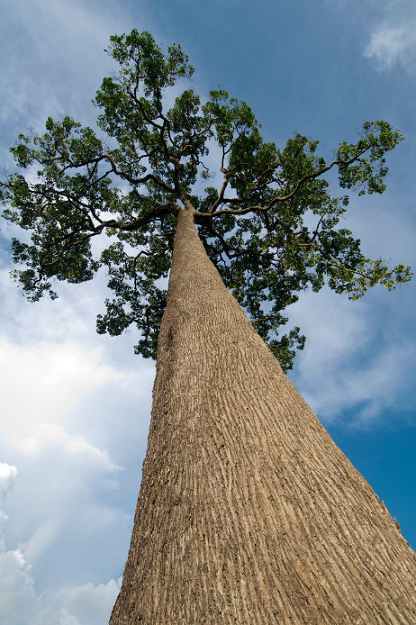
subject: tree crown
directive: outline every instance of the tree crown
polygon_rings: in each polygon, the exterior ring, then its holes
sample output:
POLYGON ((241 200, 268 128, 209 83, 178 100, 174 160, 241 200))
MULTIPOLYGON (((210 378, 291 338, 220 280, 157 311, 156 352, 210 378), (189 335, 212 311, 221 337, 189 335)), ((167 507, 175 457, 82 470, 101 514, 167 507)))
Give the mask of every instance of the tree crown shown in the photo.
POLYGON ((19 168, 37 170, 36 176, 11 173, 0 184, 0 198, 5 205, 4 217, 31 232, 31 243, 12 240, 12 260, 26 268, 13 270, 12 276, 21 283, 28 300, 35 301, 48 292, 53 299, 58 295, 51 289, 54 279, 76 283, 90 280, 101 265, 106 265, 114 298, 105 300, 106 312, 97 319, 97 332, 118 335, 135 323, 143 335, 134 350, 146 357, 156 357, 159 326, 166 302, 166 291, 156 282, 169 274, 177 216, 182 207, 192 212, 205 249, 231 291, 286 370, 292 367, 296 348, 303 349, 305 338, 297 327, 279 336, 280 327, 288 323, 283 311, 298 299, 299 291, 309 288, 318 292, 326 282, 337 294, 346 292, 351 299, 359 299, 369 287, 379 283, 390 290, 411 278, 410 268, 400 265, 390 270, 381 259, 369 260, 361 253, 360 242, 346 228, 336 228, 348 204, 348 196, 331 197, 324 174, 337 167, 341 189, 356 189, 359 195, 384 192, 387 170, 384 156, 404 138, 385 121, 365 122, 355 144, 341 143, 331 163, 317 154, 318 143, 296 133, 281 150, 261 137, 259 124, 249 106, 221 89, 211 91, 205 104, 191 88, 184 89, 166 111, 167 94, 195 72, 179 45, 174 44, 164 53, 149 33, 133 30, 130 35, 112 36, 108 52, 120 65, 119 75, 104 79, 93 103, 101 109, 97 124, 108 137, 105 142, 89 126, 84 128, 68 116, 56 121, 48 117, 44 136, 20 135, 11 151, 19 168), (201 178, 208 184, 214 177, 206 160, 214 145, 219 153, 218 171, 221 183, 199 192, 201 178), (97 259, 90 248, 93 238, 105 232, 112 240, 97 259), (305 214, 317 216, 313 230, 305 225, 305 214))

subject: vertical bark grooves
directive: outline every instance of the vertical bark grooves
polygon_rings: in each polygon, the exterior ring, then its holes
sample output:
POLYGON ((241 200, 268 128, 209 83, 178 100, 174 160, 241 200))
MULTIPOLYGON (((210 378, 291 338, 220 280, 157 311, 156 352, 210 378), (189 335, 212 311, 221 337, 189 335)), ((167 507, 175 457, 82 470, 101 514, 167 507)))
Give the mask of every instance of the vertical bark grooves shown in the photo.
POLYGON ((120 594, 110 620, 111 625, 283 625, 416 624, 416 556, 396 527, 388 511, 364 479, 344 456, 283 372, 222 281, 199 240, 190 211, 180 211, 165 314, 162 321, 150 432, 129 555, 120 594))

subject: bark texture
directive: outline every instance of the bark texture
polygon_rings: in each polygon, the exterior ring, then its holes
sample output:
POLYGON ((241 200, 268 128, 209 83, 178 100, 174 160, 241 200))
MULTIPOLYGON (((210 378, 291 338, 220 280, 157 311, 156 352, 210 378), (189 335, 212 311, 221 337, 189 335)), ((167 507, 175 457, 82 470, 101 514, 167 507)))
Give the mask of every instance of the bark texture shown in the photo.
POLYGON ((416 624, 416 557, 373 490, 342 453, 284 373, 225 286, 213 264, 209 260, 195 230, 191 212, 180 211, 166 310, 162 321, 149 439, 128 561, 125 569, 122 587, 110 620, 111 625, 335 625, 416 624))

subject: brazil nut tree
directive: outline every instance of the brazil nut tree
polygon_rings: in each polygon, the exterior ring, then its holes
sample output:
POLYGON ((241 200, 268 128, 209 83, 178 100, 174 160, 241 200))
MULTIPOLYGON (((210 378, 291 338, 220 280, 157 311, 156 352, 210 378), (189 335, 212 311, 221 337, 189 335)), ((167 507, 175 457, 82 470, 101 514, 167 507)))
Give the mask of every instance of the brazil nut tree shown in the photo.
POLYGON ((320 290, 325 282, 335 291, 356 300, 377 283, 391 290, 412 275, 402 264, 390 270, 381 260, 366 259, 351 231, 337 226, 348 205, 348 196, 332 197, 324 174, 337 169, 341 188, 364 194, 384 192, 385 155, 403 139, 386 121, 365 122, 355 144, 341 143, 330 163, 318 154, 318 143, 296 133, 282 150, 264 140, 250 107, 221 90, 211 91, 205 103, 189 86, 194 67, 176 43, 164 53, 148 32, 132 34, 112 37, 108 53, 121 65, 118 76, 105 79, 95 98, 101 135, 69 118, 48 119, 44 136, 20 136, 12 151, 19 169, 0 182, 5 217, 29 232, 23 241, 12 241, 13 275, 32 302, 47 293, 55 299, 54 284, 62 279, 74 284, 92 279, 101 266, 106 266, 113 297, 105 300, 106 311, 97 318, 97 332, 118 335, 135 323, 142 335, 135 352, 157 360, 151 425, 129 555, 120 592, 110 620, 113 625, 207 624, 408 623, 416 621, 415 585, 416 558, 376 495, 334 443, 285 375, 305 341, 297 326, 284 334, 285 311, 305 289, 320 290), (97 258, 92 243, 98 235, 108 235, 108 245, 97 258), (167 293, 158 280, 170 274, 167 293))

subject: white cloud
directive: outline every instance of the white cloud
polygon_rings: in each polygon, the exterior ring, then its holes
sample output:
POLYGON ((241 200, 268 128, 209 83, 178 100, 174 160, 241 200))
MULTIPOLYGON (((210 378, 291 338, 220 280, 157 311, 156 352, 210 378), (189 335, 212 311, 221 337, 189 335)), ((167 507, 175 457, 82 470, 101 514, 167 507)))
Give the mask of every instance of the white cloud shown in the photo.
POLYGON ((370 41, 364 51, 364 56, 374 61, 379 70, 387 70, 391 69, 397 65, 402 65, 407 71, 414 71, 416 68, 416 21, 411 19, 396 26, 386 23, 379 24, 373 31, 370 37, 370 41))
POLYGON ((106 584, 100 584, 96 586, 90 583, 80 586, 59 590, 52 592, 47 591, 39 595, 35 594, 33 577, 22 553, 18 550, 0 552, 0 576, 1 582, 0 605, 0 622, 9 625, 104 625, 108 622, 110 614, 120 588, 120 581, 111 580, 106 584))
MULTIPOLYGON (((91 2, 87 4, 64 0, 41 0, 34 2, 23 0, 16 0, 12 3, 2 1, 3 27, 2 40, 8 44, 5 50, 8 61, 2 73, 2 85, 9 97, 5 99, 0 115, 3 120, 15 119, 19 114, 25 113, 26 119, 29 111, 33 116, 28 125, 37 124, 38 113, 47 106, 47 114, 69 113, 61 109, 64 103, 72 108, 75 106, 80 111, 71 94, 75 86, 79 89, 84 87, 92 97, 100 82, 94 83, 95 77, 111 65, 103 50, 112 32, 121 26, 123 12, 118 11, 118 18, 113 14, 111 19, 105 8, 98 12, 91 2), (15 44, 16 29, 19 34, 19 46, 15 44), (72 58, 68 62, 68 53, 72 58)), ((84 104, 90 106, 90 98, 86 97, 84 104)))
MULTIPOLYGON (((103 341, 85 321, 87 311, 92 317, 91 289, 84 290, 83 297, 55 302, 43 301, 44 306, 28 305, 29 316, 22 310, 23 298, 13 299, 13 284, 3 282, 10 295, 5 298, 11 315, 1 329, 20 342, 16 345, 5 338, 0 339, 0 373, 2 400, 0 415, 0 451, 6 463, 0 464, 0 485, 10 489, 19 467, 18 479, 9 495, 6 508, 1 505, 3 565, 0 576, 10 576, 10 605, 10 615, 0 620, 9 624, 61 625, 64 621, 89 625, 90 621, 80 616, 66 605, 63 596, 55 601, 64 584, 78 587, 79 583, 93 582, 98 591, 91 591, 93 597, 101 597, 102 581, 110 579, 114 569, 117 573, 127 553, 134 506, 134 499, 125 512, 119 498, 114 505, 112 493, 117 491, 120 470, 106 449, 113 441, 111 427, 116 426, 119 455, 123 463, 127 454, 117 430, 123 424, 123 414, 117 404, 108 409, 108 400, 115 392, 134 400, 142 383, 139 376, 124 376, 107 362, 103 362, 103 352, 99 347, 103 341), (12 555, 17 549, 33 567, 31 579, 41 591, 53 587, 53 593, 41 597, 33 607, 27 566, 18 568, 12 555), (77 405, 90 397, 93 403, 88 403, 81 418, 75 422, 73 416, 79 413, 77 405), (59 342, 38 343, 50 331, 59 342), (107 422, 111 425, 109 435, 103 437, 107 422), (27 613, 41 616, 26 618, 25 600, 28 606, 27 613), (86 346, 69 339, 74 338, 85 340, 86 346), (33 326, 30 315, 33 310, 33 326)), ((132 410, 127 416, 133 427, 129 427, 128 447, 134 443, 140 421, 132 410)), ((113 582, 106 590, 108 594, 107 608, 114 601, 113 582)), ((127 353, 139 365, 141 360, 133 356, 131 343, 127 353)), ((119 358, 124 357, 113 342, 119 358)), ((91 621, 104 625, 106 619, 91 621)))
MULTIPOLYGON (((11 490, 13 485, 14 480, 17 474, 17 469, 15 466, 9 465, 5 463, 0 463, 0 505, 3 509, 7 493, 7 492, 11 490)), ((3 532, 3 527, 9 517, 4 511, 5 510, 0 509, 0 551, 4 548, 4 544, 5 544, 3 532)), ((1 580, 1 574, 0 577, 1 580)))
POLYGON ((110 580, 106 585, 102 584, 95 586, 90 583, 80 587, 70 589, 65 595, 65 605, 64 609, 67 615, 71 615, 77 619, 80 625, 100 625, 105 623, 111 611, 119 591, 119 584, 114 580, 110 580))
POLYGON ((56 423, 83 395, 119 376, 111 367, 100 363, 100 353, 96 350, 92 351, 74 343, 68 342, 61 345, 48 344, 26 347, 15 345, 4 339, 0 339, 0 371, 2 402, 2 409, 0 417, 0 426, 11 442, 24 450, 32 453, 39 450, 47 441, 64 444, 69 448, 80 449, 81 441, 70 437, 57 426, 47 425, 56 423))
POLYGON ((91 454, 85 455, 67 453, 60 448, 50 448, 43 451, 30 462, 22 464, 18 485, 8 503, 7 510, 10 519, 5 528, 6 544, 13 546, 19 544, 25 556, 34 566, 37 580, 47 586, 70 577, 84 579, 85 574, 97 571, 97 561, 106 560, 102 569, 109 571, 114 564, 114 554, 121 556, 126 548, 124 544, 131 522, 131 515, 111 504, 111 491, 117 488, 117 466, 103 463, 102 458, 94 458, 91 454), (71 560, 71 572, 67 571, 61 563, 71 560), (52 556, 59 559, 51 565, 46 565, 52 556), (102 550, 102 544, 109 545, 104 556, 102 550), (86 546, 90 555, 87 563, 85 553, 86 546), (22 519, 24 509, 31 513, 22 519), (124 532, 122 536, 115 536, 120 531, 124 532))
POLYGON ((347 27, 355 20, 360 22, 357 30, 364 29, 367 33, 363 53, 365 57, 371 60, 379 71, 391 70, 401 66, 412 75, 416 72, 416 4, 414 0, 325 0, 325 4, 345 13, 345 20, 347 27))
MULTIPOLYGON (((103 625, 107 622, 120 585, 112 579, 107 583, 91 583, 70 585, 71 579, 89 576, 96 567, 100 568, 100 559, 104 561, 100 575, 106 575, 106 569, 114 568, 114 552, 118 563, 120 559, 120 536, 129 536, 131 517, 100 499, 99 495, 108 485, 108 476, 115 475, 117 469, 106 454, 90 445, 80 437, 69 437, 56 429, 50 445, 35 455, 20 455, 19 479, 11 490, 17 474, 16 466, 0 463, 0 495, 2 503, 7 503, 7 514, 0 512, 0 622, 9 625, 103 625), (59 565, 71 562, 71 572, 59 565), (35 586, 44 591, 35 594, 35 586)), ((128 552, 125 544, 122 552, 128 552)))
POLYGON ((0 494, 11 487, 15 478, 17 474, 17 467, 9 465, 5 463, 0 463, 0 494))
MULTIPOLYGON (((320 418, 327 424, 341 423, 346 412, 353 411, 355 416, 344 420, 344 424, 356 427, 368 427, 393 405, 404 407, 398 400, 409 382, 415 355, 414 350, 402 335, 397 342, 397 334, 390 322, 388 304, 394 308, 394 302, 387 304, 383 293, 366 295, 384 302, 378 318, 375 302, 371 305, 368 301, 352 302, 333 293, 327 288, 318 295, 308 292, 293 308, 291 322, 300 326, 307 336, 307 347, 300 355, 296 368, 290 376, 305 399, 320 418), (379 343, 383 345, 383 350, 379 350, 379 343)), ((389 298, 394 299, 394 293, 389 298)))
MULTIPOLYGON (((84 496, 78 504, 78 510, 75 500, 62 511, 60 498, 65 500, 65 488, 63 480, 60 496, 55 492, 51 506, 45 505, 45 490, 48 490, 48 485, 32 478, 29 485, 37 499, 44 498, 42 503, 45 519, 35 532, 27 544, 15 549, 6 549, 7 537, 6 527, 8 516, 0 509, 0 623, 10 625, 105 625, 108 621, 111 610, 119 591, 120 583, 112 579, 106 584, 95 585, 91 583, 73 587, 64 586, 60 584, 54 588, 47 587, 40 595, 35 592, 35 577, 33 572, 37 568, 32 566, 43 554, 55 544, 66 525, 63 521, 66 517, 67 523, 72 523, 71 507, 79 517, 80 508, 92 508, 84 496), (51 514, 50 507, 55 507, 55 513, 51 514)), ((0 499, 3 504, 17 474, 16 467, 0 462, 0 499)), ((24 507, 20 509, 20 516, 24 515, 29 522, 32 514, 36 523, 36 512, 27 497, 24 507)), ((91 519, 87 519, 87 526, 102 535, 102 527, 91 519)), ((108 517, 103 507, 96 512, 102 517, 108 517)), ((15 518, 14 509, 11 505, 11 523, 15 518)), ((36 479, 36 467, 33 475, 36 479)), ((68 556, 63 561, 68 562, 68 556)))
POLYGON ((37 454, 44 445, 49 444, 57 445, 71 454, 87 454, 102 463, 105 467, 106 464, 110 469, 117 468, 110 460, 107 452, 101 450, 87 442, 83 436, 79 435, 69 435, 62 424, 40 423, 35 426, 31 427, 26 437, 22 438, 19 442, 20 449, 26 453, 33 454, 37 454))
MULTIPOLYGON (((95 112, 90 103, 100 85, 103 77, 109 75, 116 65, 102 50, 108 45, 110 35, 130 31, 137 23, 132 22, 131 9, 113 0, 108 0, 104 3, 97 0, 80 1, 76 0, 0 0, 2 19, 0 25, 0 45, 2 49, 2 69, 0 85, 3 97, 0 109, 0 120, 12 123, 21 120, 25 125, 19 130, 24 133, 28 127, 32 127, 38 132, 42 132, 47 115, 70 115, 85 123, 93 123, 95 112)), ((145 6, 134 6, 135 20, 145 21, 149 28, 153 21, 145 6)))
POLYGON ((369 23, 369 40, 364 49, 364 56, 372 60, 379 71, 388 70, 401 66, 412 75, 416 70, 416 5, 414 0, 366 0, 367 9, 369 9, 368 17, 369 23))
POLYGON ((23 623, 28 623, 32 616, 35 606, 35 593, 33 587, 34 583, 27 568, 23 556, 19 550, 0 553, 0 577, 1 581, 0 604, 0 622, 9 625, 20 625, 23 623))
MULTIPOLYGON (((4 531, 9 517, 4 511, 0 509, 0 584, 1 588, 0 595, 0 623, 7 623, 7 625, 21 625, 31 614, 35 597, 33 580, 30 575, 30 568, 26 563, 24 556, 20 549, 6 551, 6 544, 4 531)), ((6 502, 6 496, 11 489, 17 474, 17 467, 0 462, 0 504, 3 509, 6 502)))
POLYGON ((107 584, 94 585, 90 583, 83 585, 51 592, 47 591, 39 595, 35 594, 33 577, 21 551, 5 551, 0 553, 0 577, 2 585, 0 596, 0 622, 9 625, 105 625, 108 621, 120 587, 120 580, 111 579, 107 584))

